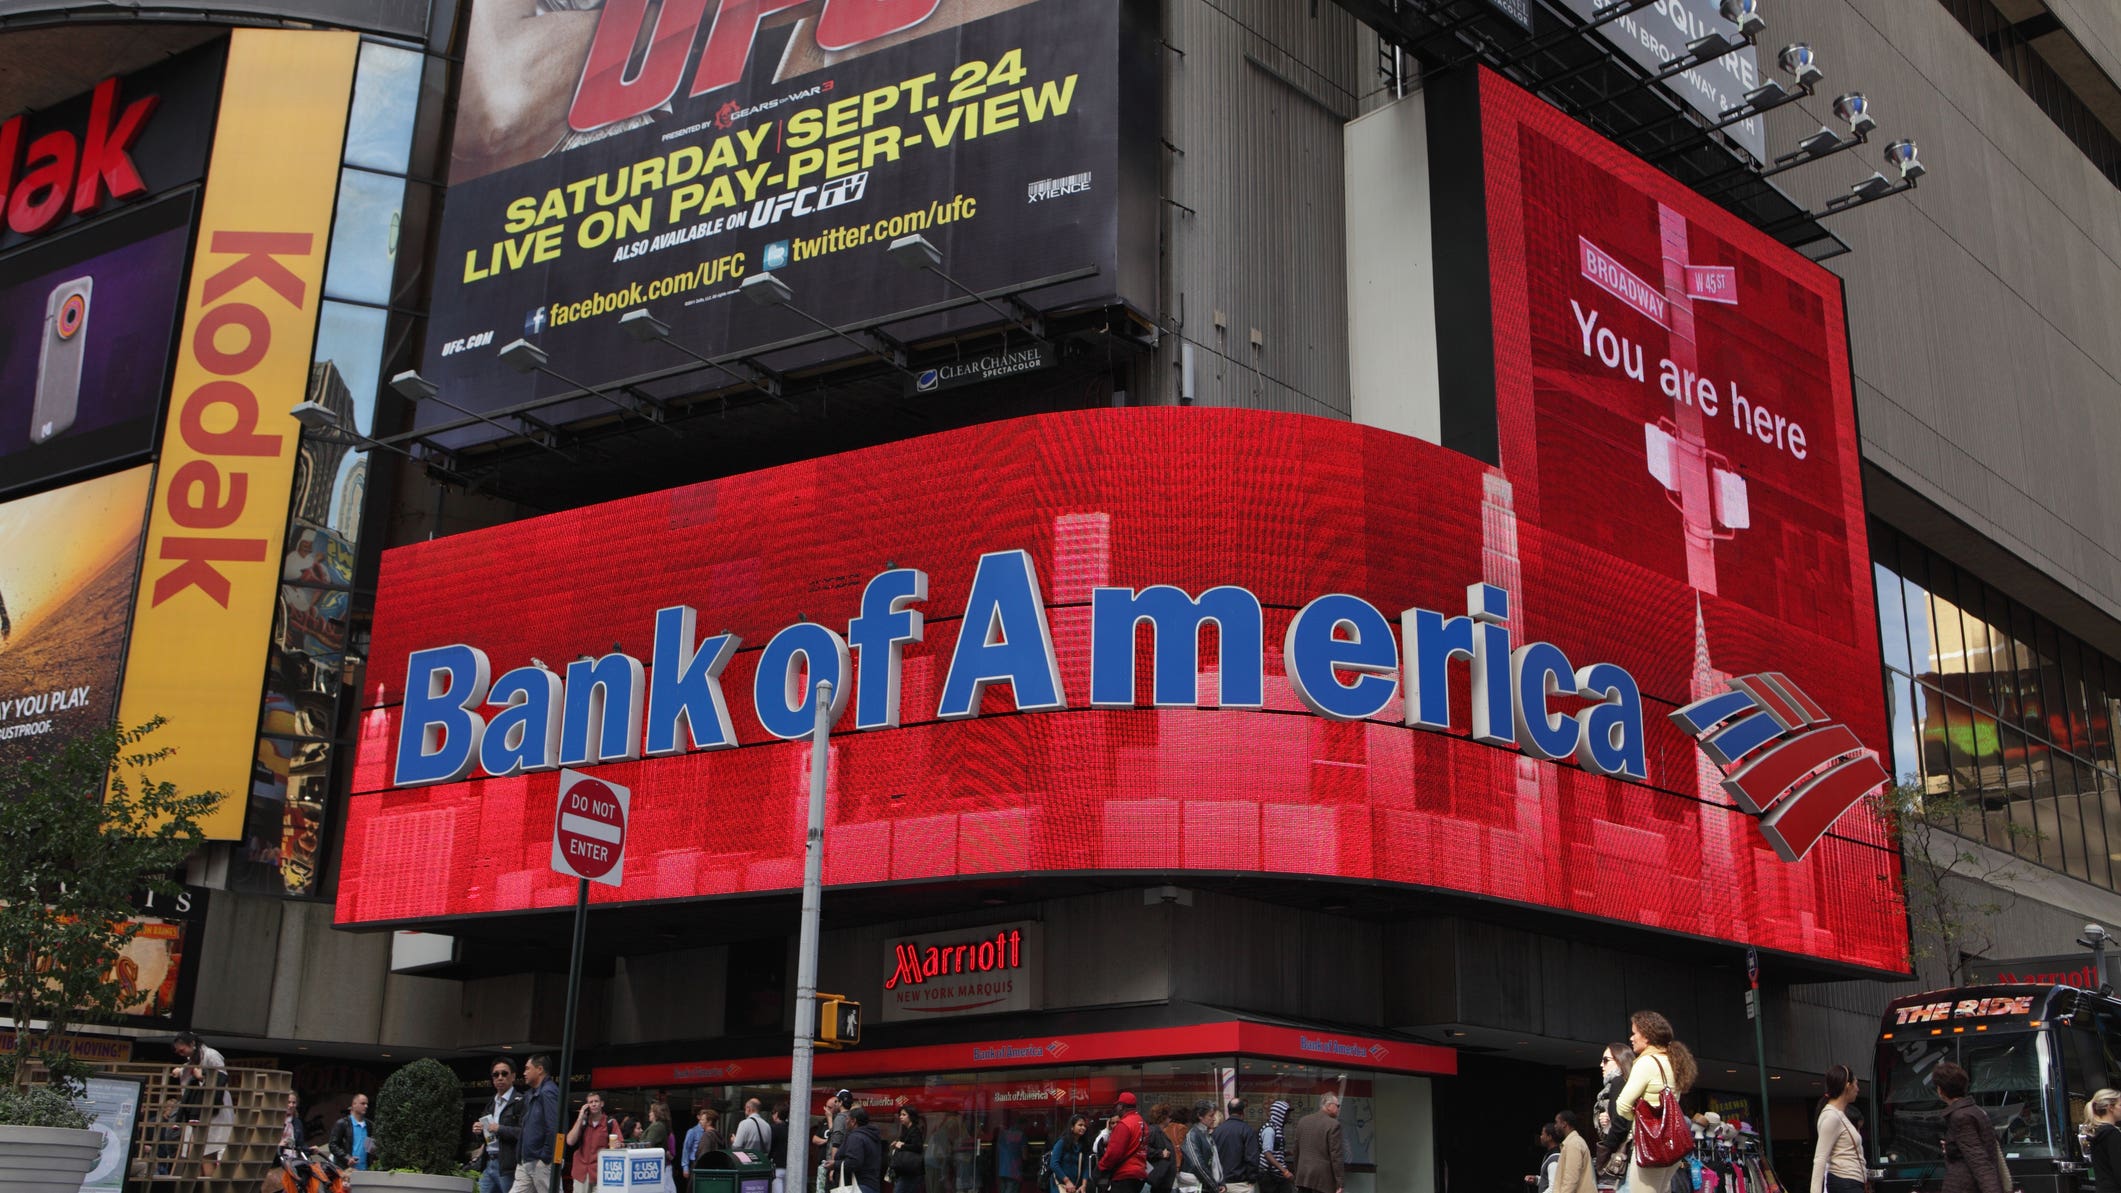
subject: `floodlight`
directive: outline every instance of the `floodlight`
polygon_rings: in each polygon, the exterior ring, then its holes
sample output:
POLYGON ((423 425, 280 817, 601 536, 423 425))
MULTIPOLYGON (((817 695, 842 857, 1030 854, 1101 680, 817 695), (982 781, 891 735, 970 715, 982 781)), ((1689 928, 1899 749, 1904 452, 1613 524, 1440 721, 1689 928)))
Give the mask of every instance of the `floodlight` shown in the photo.
POLYGON ((1822 126, 1818 131, 1802 139, 1798 146, 1798 154, 1806 157, 1821 156, 1842 146, 1841 138, 1830 129, 1822 126))
POLYGON ((305 430, 313 432, 336 430, 342 426, 337 412, 320 403, 306 400, 291 408, 290 413, 305 430))
POLYGON ((417 402, 437 398, 440 388, 434 383, 424 378, 416 370, 407 370, 393 376, 390 382, 391 388, 403 397, 411 401, 417 402))
POLYGON ((529 373, 543 368, 549 361, 548 355, 541 349, 527 340, 519 338, 502 347, 498 352, 499 359, 519 373, 529 373))
POLYGON ((669 325, 656 318, 647 309, 638 309, 621 316, 619 326, 637 341, 645 343, 666 340, 672 335, 669 325))
POLYGON ((1926 174, 1926 169, 1918 160, 1916 143, 1910 139, 1900 139, 1889 144, 1885 150, 1885 157, 1888 163, 1897 167, 1903 180, 1911 182, 1926 174))
POLYGON ((792 289, 771 272, 762 272, 745 278, 739 288, 746 298, 759 306, 786 306, 792 299, 792 289))
POLYGON ((940 250, 924 237, 918 234, 911 234, 894 239, 886 250, 892 259, 903 267, 913 270, 926 270, 940 267, 942 258, 940 250))
POLYGON ((1741 37, 1751 40, 1766 28, 1765 18, 1760 14, 1758 0, 1721 0, 1720 12, 1725 19, 1737 25, 1741 37))
POLYGON ((1809 87, 1823 79, 1823 70, 1818 66, 1816 54, 1807 43, 1797 42, 1785 46, 1778 55, 1778 64, 1781 70, 1793 77, 1800 87, 1809 87))
POLYGON ((1893 189, 1891 184, 1882 173, 1875 173, 1851 187, 1851 193, 1858 198, 1867 200, 1882 197, 1893 189))
POLYGON ((1867 99, 1862 92, 1848 92, 1833 100, 1832 110, 1837 117, 1847 123, 1855 136, 1863 137, 1875 128, 1876 122, 1869 112, 1867 99))

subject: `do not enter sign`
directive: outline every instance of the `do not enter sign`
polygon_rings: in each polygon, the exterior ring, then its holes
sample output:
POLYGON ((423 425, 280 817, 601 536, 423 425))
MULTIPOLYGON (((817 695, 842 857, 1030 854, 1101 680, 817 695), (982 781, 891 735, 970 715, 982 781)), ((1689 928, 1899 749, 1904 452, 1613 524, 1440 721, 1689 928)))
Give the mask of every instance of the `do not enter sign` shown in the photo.
POLYGON ((568 876, 616 886, 622 884, 625 840, 631 790, 570 770, 562 770, 553 839, 552 869, 568 876))

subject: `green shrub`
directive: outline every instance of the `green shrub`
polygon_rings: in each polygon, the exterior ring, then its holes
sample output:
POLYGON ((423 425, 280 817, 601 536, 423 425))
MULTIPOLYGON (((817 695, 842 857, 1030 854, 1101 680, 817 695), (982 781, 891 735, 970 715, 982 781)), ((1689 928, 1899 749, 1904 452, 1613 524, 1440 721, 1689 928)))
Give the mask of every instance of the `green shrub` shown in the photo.
POLYGON ((59 1092, 47 1086, 39 1086, 23 1090, 0 1088, 0 1125, 83 1129, 91 1126, 92 1116, 80 1109, 59 1092))
POLYGON ((467 1125, 463 1120, 464 1100, 458 1079, 446 1066, 425 1057, 400 1068, 388 1077, 378 1093, 375 1112, 376 1154, 373 1166, 385 1170, 412 1171, 438 1176, 454 1176, 463 1167, 462 1155, 468 1144, 467 1125))

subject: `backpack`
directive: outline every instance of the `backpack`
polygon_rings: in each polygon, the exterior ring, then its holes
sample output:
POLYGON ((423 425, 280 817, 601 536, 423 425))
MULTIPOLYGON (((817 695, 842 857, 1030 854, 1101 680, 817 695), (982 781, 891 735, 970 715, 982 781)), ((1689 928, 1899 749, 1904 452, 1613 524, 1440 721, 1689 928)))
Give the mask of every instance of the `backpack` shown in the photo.
POLYGON ((1168 1138, 1159 1125, 1144 1124, 1144 1150, 1148 1173, 1145 1186, 1154 1193, 1170 1193, 1177 1177, 1177 1167, 1168 1138))

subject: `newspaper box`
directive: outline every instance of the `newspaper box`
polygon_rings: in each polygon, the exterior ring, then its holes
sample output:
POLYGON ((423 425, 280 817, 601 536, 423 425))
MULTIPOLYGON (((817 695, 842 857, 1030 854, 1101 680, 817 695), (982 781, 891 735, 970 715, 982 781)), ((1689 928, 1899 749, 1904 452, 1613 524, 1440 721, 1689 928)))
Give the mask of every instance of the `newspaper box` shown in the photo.
POLYGON ((641 1148, 605 1149, 598 1154, 598 1193, 664 1193, 666 1157, 663 1148, 641 1148))

